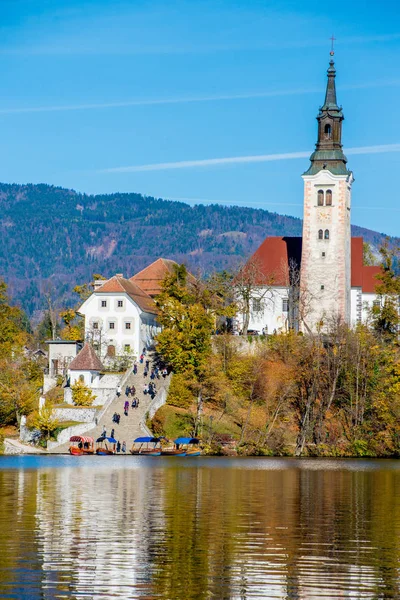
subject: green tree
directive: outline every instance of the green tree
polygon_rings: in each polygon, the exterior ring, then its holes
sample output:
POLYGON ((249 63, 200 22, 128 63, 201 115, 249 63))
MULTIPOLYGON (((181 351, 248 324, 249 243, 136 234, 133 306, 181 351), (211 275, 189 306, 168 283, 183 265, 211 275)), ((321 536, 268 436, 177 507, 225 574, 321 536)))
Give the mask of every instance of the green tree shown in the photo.
POLYGON ((212 312, 207 310, 206 303, 209 295, 204 291, 191 286, 187 281, 187 271, 184 265, 176 267, 174 273, 166 278, 162 286, 162 291, 155 300, 159 311, 158 320, 164 329, 158 335, 156 341, 157 350, 176 373, 191 373, 198 378, 204 370, 207 359, 211 353, 211 336, 213 332, 214 320, 212 312))
POLYGON ((43 407, 39 413, 39 411, 33 416, 32 421, 32 425, 40 431, 49 440, 53 432, 60 426, 60 422, 56 418, 52 409, 48 407, 43 407))
POLYGON ((27 335, 21 326, 22 314, 19 308, 15 307, 9 305, 7 293, 7 287, 4 281, 0 280, 0 359, 5 358, 10 358, 20 353, 24 345, 27 341, 27 335))
POLYGON ((399 248, 390 248, 387 241, 379 250, 382 259, 381 266, 381 272, 378 277, 379 281, 376 286, 376 292, 379 297, 379 304, 374 305, 371 312, 373 327, 382 340, 391 341, 397 339, 400 320, 398 299, 400 295, 400 279, 396 272, 395 267, 396 261, 398 264, 399 252, 399 248))
POLYGON ((87 407, 92 405, 96 397, 88 387, 82 381, 78 380, 76 383, 71 386, 72 394, 72 398, 75 405, 80 406, 85 406, 87 407))
POLYGON ((363 264, 366 266, 372 266, 376 264, 376 258, 372 250, 371 245, 371 244, 365 241, 363 243, 363 264))

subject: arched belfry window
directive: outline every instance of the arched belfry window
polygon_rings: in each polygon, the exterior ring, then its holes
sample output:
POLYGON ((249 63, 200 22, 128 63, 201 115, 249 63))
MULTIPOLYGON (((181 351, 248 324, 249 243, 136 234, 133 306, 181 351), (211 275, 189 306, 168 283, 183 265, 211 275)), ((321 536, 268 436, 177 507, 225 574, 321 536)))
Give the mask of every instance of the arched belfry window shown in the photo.
POLYGON ((318 206, 323 206, 324 204, 324 191, 322 190, 318 190, 318 206))
POLYGON ((329 240, 329 231, 330 230, 326 229, 324 235, 324 239, 329 240))
POLYGON ((324 129, 325 139, 331 139, 331 135, 332 131, 330 123, 326 124, 324 129))
POLYGON ((323 231, 321 228, 318 233, 318 239, 322 240, 323 238, 323 231))
POLYGON ((327 190, 326 193, 326 204, 327 206, 331 206, 332 204, 332 190, 327 190))

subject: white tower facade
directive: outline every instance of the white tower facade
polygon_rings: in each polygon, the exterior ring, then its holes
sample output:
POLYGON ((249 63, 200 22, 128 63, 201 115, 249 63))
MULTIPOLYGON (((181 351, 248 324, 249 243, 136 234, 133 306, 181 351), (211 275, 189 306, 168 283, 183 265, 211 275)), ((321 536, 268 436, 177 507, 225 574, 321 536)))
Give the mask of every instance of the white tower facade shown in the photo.
POLYGON ((301 328, 305 331, 314 331, 320 328, 325 329, 332 319, 339 319, 349 324, 351 320, 351 228, 350 228, 352 173, 346 166, 347 160, 343 153, 341 139, 343 115, 342 108, 337 105, 335 82, 336 73, 332 58, 328 71, 328 80, 325 101, 318 114, 318 138, 316 149, 310 158, 311 164, 307 172, 303 174, 304 186, 304 208, 299 315, 301 328))

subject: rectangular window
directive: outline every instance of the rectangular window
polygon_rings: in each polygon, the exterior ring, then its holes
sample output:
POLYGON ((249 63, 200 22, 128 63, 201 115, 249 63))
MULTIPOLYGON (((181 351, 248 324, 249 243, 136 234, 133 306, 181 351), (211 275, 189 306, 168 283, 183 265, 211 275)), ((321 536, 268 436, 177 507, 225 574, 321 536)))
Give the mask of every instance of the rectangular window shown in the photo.
POLYGON ((124 351, 126 352, 130 352, 131 346, 129 344, 125 344, 124 347, 124 351))
POLYGON ((99 329, 99 323, 97 322, 93 322, 93 329, 97 329, 95 330, 99 329))
POLYGON ((115 324, 114 322, 110 322, 109 325, 109 329, 110 329, 114 330, 115 328, 115 324))
POLYGON ((254 313, 260 312, 261 310, 261 300, 259 299, 253 299, 252 302, 252 309, 254 313))
POLYGON ((324 285, 321 285, 321 290, 324 290, 324 285))
POLYGON ((288 312, 289 310, 289 302, 288 298, 283 298, 282 301, 282 312, 288 312))
POLYGON ((380 308, 380 301, 381 300, 377 299, 373 301, 373 307, 376 308, 380 308))
POLYGON ((131 328, 131 324, 132 323, 128 322, 126 323, 125 324, 125 329, 130 330, 131 328))
POLYGON ((325 252, 322 252, 322 257, 325 258, 326 254, 325 252))
POLYGON ((123 300, 118 300, 117 302, 117 306, 120 308, 124 307, 123 306, 123 300))
POLYGON ((107 307, 107 302, 106 300, 102 300, 101 303, 101 307, 107 307))

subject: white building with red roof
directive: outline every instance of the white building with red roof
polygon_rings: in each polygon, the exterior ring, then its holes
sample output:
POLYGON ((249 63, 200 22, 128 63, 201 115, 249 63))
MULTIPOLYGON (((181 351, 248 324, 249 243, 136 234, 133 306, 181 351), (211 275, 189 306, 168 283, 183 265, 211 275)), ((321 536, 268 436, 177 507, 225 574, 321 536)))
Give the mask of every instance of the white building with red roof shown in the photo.
POLYGON ((159 330, 156 318, 157 310, 154 302, 150 295, 133 281, 124 278, 122 274, 118 274, 105 281, 95 281, 93 294, 79 307, 79 313, 85 317, 85 339, 90 342, 101 357, 111 357, 129 354, 139 357, 144 347, 149 348, 153 343, 154 337, 159 330))
MULTIPOLYGON (((261 333, 270 333, 288 330, 298 324, 299 298, 300 282, 302 247, 302 237, 267 237, 248 262, 255 264, 258 272, 258 281, 255 281, 255 290, 251 305, 249 330, 261 333)), ((350 296, 351 308, 350 323, 353 327, 358 323, 367 322, 372 304, 379 301, 375 289, 380 271, 380 266, 367 266, 363 264, 363 237, 351 237, 351 285, 350 296)), ((308 306, 303 306, 303 316, 307 325, 308 313, 308 306)))
POLYGON ((101 378, 101 373, 104 369, 104 367, 91 345, 87 341, 84 346, 72 361, 69 366, 70 378, 70 385, 74 384, 78 381, 80 381, 90 388, 95 388, 99 387, 101 378))

